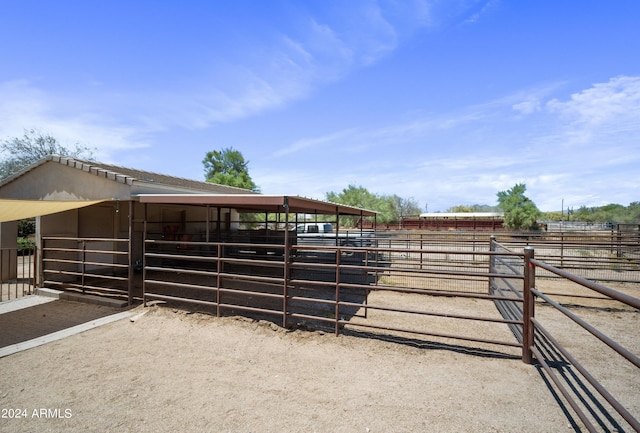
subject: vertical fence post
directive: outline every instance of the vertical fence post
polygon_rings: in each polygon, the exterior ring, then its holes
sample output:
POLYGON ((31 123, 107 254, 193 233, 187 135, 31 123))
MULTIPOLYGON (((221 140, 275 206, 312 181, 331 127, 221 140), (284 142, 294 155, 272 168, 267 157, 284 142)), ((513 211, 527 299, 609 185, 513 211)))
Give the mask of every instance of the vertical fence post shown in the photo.
POLYGON ((218 237, 217 250, 216 252, 217 256, 216 271, 217 269, 216 278, 216 317, 221 317, 221 310, 220 306, 221 300, 221 291, 222 279, 221 274, 223 270, 223 263, 222 259, 224 252, 222 241, 218 237))
POLYGON ((128 218, 129 227, 128 228, 127 257, 128 255, 128 304, 130 307, 133 303, 133 299, 135 282, 135 261, 133 257, 134 217, 135 219, 135 202, 132 200, 128 202, 129 207, 128 218))
POLYGON ((81 273, 81 277, 82 293, 85 294, 85 282, 86 260, 86 242, 84 239, 82 242, 82 254, 81 273))
POLYGON ((148 222, 147 203, 144 203, 143 212, 143 223, 142 246, 142 292, 143 306, 147 308, 146 295, 147 266, 147 254, 148 226, 148 222))
POLYGON ((38 283, 37 276, 38 249, 37 246, 38 245, 34 246, 33 254, 32 273, 31 278, 32 276, 32 293, 35 293, 36 288, 38 283))
MULTIPOLYGON (((489 256, 489 274, 493 274, 495 271, 495 256, 491 254, 489 256)), ((490 238, 489 252, 495 252, 496 248, 495 247, 495 239, 496 239, 495 235, 491 235, 490 238)), ((492 293, 493 279, 494 278, 490 276, 488 280, 488 294, 491 295, 492 293)))
POLYGON ((287 204, 285 216, 284 239, 283 264, 283 313, 282 324, 283 328, 287 328, 288 306, 290 271, 290 255, 291 257, 290 246, 289 221, 288 205, 287 204))
POLYGON ((340 278, 341 254, 342 250, 338 247, 335 251, 336 259, 336 267, 335 276, 336 280, 335 291, 335 335, 338 336, 339 334, 339 324, 340 316, 339 318, 340 310, 339 306, 340 298, 340 278))
POLYGON ((534 317, 535 312, 534 308, 535 302, 534 296, 531 290, 535 287, 535 269, 534 265, 531 261, 534 257, 534 248, 530 246, 524 247, 524 264, 523 305, 523 346, 522 361, 528 364, 532 364, 533 356, 531 348, 534 344, 534 326, 531 319, 534 317))

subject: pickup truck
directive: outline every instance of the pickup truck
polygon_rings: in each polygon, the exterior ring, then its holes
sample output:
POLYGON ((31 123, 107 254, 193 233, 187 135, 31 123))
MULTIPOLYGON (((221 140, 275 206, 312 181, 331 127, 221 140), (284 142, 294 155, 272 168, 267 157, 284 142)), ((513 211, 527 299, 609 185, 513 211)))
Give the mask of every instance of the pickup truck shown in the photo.
POLYGON ((296 225, 296 237, 298 245, 314 245, 337 246, 360 247, 365 247, 373 245, 374 232, 368 231, 355 230, 347 231, 334 231, 332 223, 320 222, 305 223, 296 225))

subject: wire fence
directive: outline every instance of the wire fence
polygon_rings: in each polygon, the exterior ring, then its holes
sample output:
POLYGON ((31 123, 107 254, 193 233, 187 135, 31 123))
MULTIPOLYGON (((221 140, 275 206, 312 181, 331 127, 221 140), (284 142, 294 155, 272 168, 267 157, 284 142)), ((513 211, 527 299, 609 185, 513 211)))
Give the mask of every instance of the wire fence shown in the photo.
MULTIPOLYGON (((461 252, 469 252, 469 255, 441 256, 436 260, 451 266, 468 267, 472 268, 489 266, 487 257, 473 253, 489 251, 491 237, 511 251, 520 251, 529 246, 535 248, 537 257, 554 266, 571 272, 582 277, 601 282, 640 282, 640 234, 636 231, 557 232, 543 232, 517 233, 499 232, 494 234, 483 232, 378 231, 377 236, 377 245, 381 247, 400 248, 411 250, 420 250, 424 249, 461 252)), ((539 277, 558 278, 552 273, 541 269, 539 277)), ((416 261, 416 254, 410 256, 416 261)))

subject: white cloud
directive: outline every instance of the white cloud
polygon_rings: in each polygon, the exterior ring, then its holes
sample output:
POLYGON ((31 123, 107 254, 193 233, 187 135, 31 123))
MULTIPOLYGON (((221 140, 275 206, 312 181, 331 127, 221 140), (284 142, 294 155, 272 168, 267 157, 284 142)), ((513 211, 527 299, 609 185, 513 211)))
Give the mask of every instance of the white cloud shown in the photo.
POLYGON ((340 160, 347 157, 346 151, 361 152, 362 158, 356 157, 357 164, 333 166, 330 178, 301 177, 301 183, 296 176, 296 187, 304 187, 307 192, 318 188, 314 183, 339 189, 351 183, 361 184, 373 192, 416 197, 420 202, 429 201, 430 208, 443 210, 454 204, 495 204, 497 191, 507 189, 520 182, 527 183, 529 196, 544 210, 556 210, 563 197, 574 206, 594 206, 612 202, 629 203, 628 191, 637 190, 637 179, 620 174, 640 161, 640 127, 638 95, 638 78, 626 77, 595 85, 571 96, 565 101, 557 98, 551 103, 544 103, 551 93, 562 90, 560 84, 549 85, 436 116, 427 115, 406 122, 368 127, 364 126, 299 140, 279 154, 289 154, 317 146, 340 160), (520 112, 540 113, 536 116, 509 116, 520 102, 520 112), (567 144, 578 142, 582 143, 579 151, 567 144), (607 115, 599 113, 600 104, 607 115))
POLYGON ((95 157, 108 163, 115 151, 123 149, 140 148, 149 146, 138 128, 130 127, 119 124, 109 117, 96 113, 78 111, 80 112, 65 113, 58 105, 55 100, 44 92, 34 87, 26 80, 0 83, 0 135, 2 139, 18 136, 22 136, 25 130, 36 129, 42 132, 51 134, 64 146, 73 146, 77 143, 92 148, 96 148, 95 157))
POLYGON ((582 126, 593 127, 608 123, 619 124, 634 121, 636 126, 640 129, 640 77, 626 76, 618 76, 604 83, 596 83, 592 87, 572 95, 569 101, 562 101, 555 99, 548 102, 547 106, 550 111, 561 115, 571 122, 582 126))
POLYGON ((524 114, 530 114, 541 111, 542 108, 540 100, 535 98, 531 98, 516 104, 512 106, 513 109, 520 112, 524 114))

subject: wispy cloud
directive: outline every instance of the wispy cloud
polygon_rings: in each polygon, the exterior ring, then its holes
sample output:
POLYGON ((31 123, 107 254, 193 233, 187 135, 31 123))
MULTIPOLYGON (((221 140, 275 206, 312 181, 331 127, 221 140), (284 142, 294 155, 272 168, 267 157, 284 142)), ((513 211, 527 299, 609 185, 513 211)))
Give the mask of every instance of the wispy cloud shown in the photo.
POLYGON ((37 129, 44 133, 51 133, 63 146, 72 146, 78 143, 97 150, 95 156, 106 162, 110 161, 114 152, 123 149, 142 148, 150 146, 139 127, 129 127, 104 114, 82 111, 66 113, 60 108, 55 99, 32 85, 27 80, 21 80, 10 82, 0 83, 0 139, 21 136, 25 129, 37 129))
POLYGON ((640 128, 640 76, 618 76, 604 83, 596 83, 592 87, 571 95, 569 101, 562 101, 555 99, 548 102, 547 106, 549 110, 560 114, 573 124, 579 124, 583 126, 597 126, 607 123, 623 123, 628 124, 629 121, 638 120, 635 124, 640 128))
POLYGON ((475 23, 480 20, 481 17, 493 9, 497 7, 501 0, 484 0, 477 3, 475 10, 474 8, 471 13, 469 17, 465 19, 465 23, 475 23))
MULTIPOLYGON (((298 15, 301 24, 291 29, 282 29, 272 37, 272 44, 268 46, 260 45, 260 52, 251 53, 251 63, 219 63, 217 75, 212 78, 212 90, 198 97, 200 109, 195 109, 193 126, 199 128, 222 122, 229 122, 284 106, 308 97, 318 88, 341 79, 357 70, 368 67, 391 53, 397 48, 400 35, 422 24, 423 16, 414 12, 420 8, 421 1, 401 9, 391 7, 385 8, 375 1, 353 2, 350 7, 327 11, 322 18, 310 13, 298 15), (216 77, 221 73, 234 84, 222 86, 216 85, 216 77), (413 22, 406 28, 407 21, 413 22)), ((207 88, 211 84, 201 83, 207 88)))
POLYGON ((640 132, 640 76, 619 76, 602 83, 596 83, 592 87, 573 94, 568 100, 553 99, 546 103, 545 109, 550 113, 556 115, 562 126, 559 128, 563 135, 562 146, 582 146, 596 144, 606 147, 613 146, 623 146, 638 149, 639 145, 637 139, 640 132))
POLYGON ((542 209, 555 210, 563 197, 569 203, 599 205, 616 201, 610 186, 629 179, 615 179, 617 171, 622 167, 640 163, 640 118, 639 77, 617 77, 603 83, 599 83, 567 97, 551 96, 561 93, 565 84, 557 83, 515 93, 488 102, 437 115, 424 115, 405 122, 370 127, 364 126, 299 140, 280 152, 278 156, 289 156, 310 147, 322 148, 324 152, 351 163, 332 165, 331 180, 301 177, 296 186, 302 191, 316 191, 318 183, 339 189, 350 183, 361 184, 376 193, 401 193, 405 196, 429 196, 434 209, 451 203, 470 204, 465 197, 476 196, 476 203, 495 204, 495 194, 520 182, 527 183, 531 196, 542 209), (581 139, 579 152, 573 147, 577 136, 581 139), (391 153, 405 158, 386 158, 391 153), (347 152, 355 153, 354 157, 346 157, 347 152), (593 191, 585 195, 584 189, 593 191))
MULTIPOLYGON (((448 7, 433 8, 433 1, 417 0, 402 2, 362 0, 349 3, 349 7, 337 7, 331 4, 316 5, 314 11, 299 5, 293 10, 291 23, 278 27, 266 27, 241 41, 234 41, 236 49, 232 52, 226 48, 226 40, 213 39, 210 51, 201 53, 210 69, 198 69, 161 89, 141 86, 135 90, 120 88, 98 72, 88 76, 84 89, 92 89, 84 94, 82 85, 68 86, 68 90, 49 93, 34 80, 1 84, 2 99, 0 106, 4 115, 0 123, 0 133, 11 135, 34 126, 64 134, 70 133, 99 147, 103 158, 108 159, 114 149, 146 147, 150 135, 177 127, 189 130, 201 130, 283 108, 309 97, 319 88, 372 65, 393 53, 401 43, 417 29, 433 25, 448 13, 448 7), (17 86, 21 86, 21 91, 11 91, 17 86)), ((289 151, 304 147, 303 141, 293 146, 289 151)), ((357 131, 349 129, 349 134, 356 138, 357 131)))

